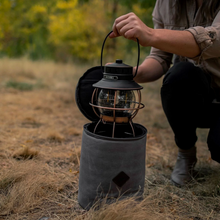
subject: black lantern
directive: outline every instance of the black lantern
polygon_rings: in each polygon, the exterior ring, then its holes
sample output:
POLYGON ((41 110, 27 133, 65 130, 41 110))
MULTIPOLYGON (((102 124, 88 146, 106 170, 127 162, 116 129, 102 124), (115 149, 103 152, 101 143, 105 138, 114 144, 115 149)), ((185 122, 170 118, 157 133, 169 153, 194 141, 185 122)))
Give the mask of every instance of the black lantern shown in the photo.
MULTIPOLYGON (((104 67, 103 78, 92 86, 95 87, 92 97, 90 105, 92 106, 95 113, 100 119, 95 128, 94 134, 100 122, 104 123, 113 123, 112 137, 115 137, 115 132, 116 124, 129 123, 131 127, 131 131, 133 136, 135 136, 135 132, 132 123, 132 119, 135 117, 139 110, 145 106, 141 102, 141 95, 140 90, 143 88, 132 79, 136 76, 138 69, 139 57, 140 53, 139 44, 138 42, 138 59, 136 71, 135 75, 133 77, 133 67, 125 64, 121 60, 117 59, 115 63, 109 64, 104 67)), ((103 43, 101 54, 101 68, 102 66, 102 57, 104 45, 106 40, 109 35, 108 34, 103 43)))
MULTIPOLYGON (((142 198, 144 189, 145 171, 145 163, 146 137, 147 131, 145 127, 131 121, 144 106, 141 102, 141 95, 140 90, 143 88, 133 80, 133 67, 125 64, 120 60, 116 60, 116 62, 102 67, 102 57, 104 44, 111 31, 104 40, 101 52, 101 66, 94 67, 86 71, 80 79, 76 88, 75 96, 77 105, 85 117, 92 122, 84 125, 82 139, 80 163, 79 183, 78 200, 80 205, 87 210, 100 201, 106 200, 107 203, 111 202, 118 198, 121 199, 134 196, 138 199, 142 198)), ((138 42, 138 59, 135 77, 138 70, 139 57, 140 51, 138 42)))

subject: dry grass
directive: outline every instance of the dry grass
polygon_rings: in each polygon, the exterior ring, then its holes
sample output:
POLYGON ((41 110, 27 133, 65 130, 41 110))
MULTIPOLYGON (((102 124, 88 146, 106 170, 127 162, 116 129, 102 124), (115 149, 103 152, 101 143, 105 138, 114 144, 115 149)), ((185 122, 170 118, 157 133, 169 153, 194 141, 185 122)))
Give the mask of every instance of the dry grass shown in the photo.
POLYGON ((23 160, 32 159, 37 157, 39 153, 40 152, 33 149, 30 149, 30 148, 24 145, 23 144, 23 148, 20 149, 13 154, 13 158, 14 158, 18 160, 23 160))
POLYGON ((39 163, 39 161, 24 161, 22 162, 12 162, 14 163, 9 165, 10 169, 6 171, 1 174, 0 186, 2 191, 5 192, 1 196, 0 202, 1 210, 3 215, 7 215, 11 213, 20 213, 31 212, 40 206, 44 204, 49 202, 54 203, 59 201, 59 192, 64 191, 66 186, 73 189, 75 184, 71 182, 71 178, 67 175, 61 172, 59 168, 52 168, 46 164, 39 163))
POLYGON ((0 91, 1 95, 0 104, 0 220, 46 219, 50 220, 54 219, 101 220, 121 220, 176 219, 187 220, 220 219, 220 176, 219 165, 211 160, 206 144, 207 130, 199 130, 198 153, 198 164, 199 176, 194 183, 184 188, 178 188, 170 184, 169 179, 175 160, 177 152, 172 133, 162 111, 159 95, 160 81, 144 86, 143 95, 143 102, 146 106, 137 116, 134 121, 143 125, 148 128, 147 144, 145 190, 143 201, 138 202, 131 198, 124 200, 119 200, 109 205, 103 203, 99 208, 95 207, 87 212, 80 208, 77 201, 78 183, 82 127, 87 121, 78 110, 74 98, 74 91, 78 78, 89 68, 70 64, 59 64, 51 62, 32 62, 25 59, 16 60, 2 59, 0 63, 0 91))

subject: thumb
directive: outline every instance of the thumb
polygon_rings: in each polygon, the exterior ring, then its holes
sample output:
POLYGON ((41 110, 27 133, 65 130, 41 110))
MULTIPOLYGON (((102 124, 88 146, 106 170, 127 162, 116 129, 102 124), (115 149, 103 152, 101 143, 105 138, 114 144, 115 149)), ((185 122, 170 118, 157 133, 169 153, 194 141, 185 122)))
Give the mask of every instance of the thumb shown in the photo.
POLYGON ((109 36, 110 38, 114 38, 119 36, 120 35, 116 35, 113 31, 109 36))

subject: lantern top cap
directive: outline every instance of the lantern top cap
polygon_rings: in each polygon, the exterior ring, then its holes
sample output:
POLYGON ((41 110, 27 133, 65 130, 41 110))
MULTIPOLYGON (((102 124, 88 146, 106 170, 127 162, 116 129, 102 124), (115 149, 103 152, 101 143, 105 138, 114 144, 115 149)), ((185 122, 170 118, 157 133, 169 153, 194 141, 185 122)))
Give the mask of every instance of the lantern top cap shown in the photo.
POLYGON ((122 60, 118 59, 117 58, 116 63, 120 64, 123 63, 122 60))
POLYGON ((118 59, 114 62, 116 63, 111 63, 104 66, 104 74, 103 72, 104 76, 106 74, 112 74, 116 75, 120 77, 120 76, 124 76, 125 78, 125 75, 128 80, 134 79, 133 78, 133 67, 123 63, 124 62, 120 59, 118 59))
POLYGON ((125 65, 121 59, 118 59, 114 62, 116 63, 111 63, 104 66, 107 67, 111 67, 126 68, 131 68, 133 67, 126 64, 125 65))

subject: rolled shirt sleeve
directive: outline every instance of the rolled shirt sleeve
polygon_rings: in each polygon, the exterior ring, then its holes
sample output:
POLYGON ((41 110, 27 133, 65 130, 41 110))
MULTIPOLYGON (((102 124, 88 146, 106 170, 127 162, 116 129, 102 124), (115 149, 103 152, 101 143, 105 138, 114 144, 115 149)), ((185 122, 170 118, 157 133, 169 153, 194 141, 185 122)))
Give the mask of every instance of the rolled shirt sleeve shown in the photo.
POLYGON ((194 37, 199 47, 201 52, 197 57, 191 58, 190 59, 194 60, 196 64, 199 64, 203 61, 201 60, 205 60, 213 58, 220 57, 220 13, 219 11, 213 22, 211 26, 207 27, 198 26, 187 29, 184 31, 189 31, 194 37))
POLYGON ((167 72, 170 67, 170 66, 172 62, 172 60, 173 54, 167 53, 156 48, 152 47, 151 50, 150 55, 146 57, 146 59, 151 58, 155 59, 156 60, 160 63, 163 69, 164 75, 167 72))

